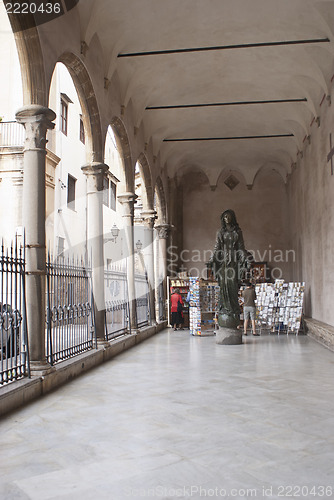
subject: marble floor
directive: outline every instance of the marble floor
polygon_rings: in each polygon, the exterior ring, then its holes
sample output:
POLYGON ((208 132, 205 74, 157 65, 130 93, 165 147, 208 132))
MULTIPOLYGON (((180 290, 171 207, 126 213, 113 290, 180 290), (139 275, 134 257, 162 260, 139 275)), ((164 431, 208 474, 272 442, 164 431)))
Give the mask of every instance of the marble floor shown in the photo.
POLYGON ((235 498, 239 499, 334 498, 334 354, 305 336, 263 335, 257 338, 245 337, 243 345, 233 346, 216 345, 214 336, 192 337, 187 330, 175 332, 167 329, 49 395, 2 419, 0 423, 0 498, 12 500, 86 500, 235 498))

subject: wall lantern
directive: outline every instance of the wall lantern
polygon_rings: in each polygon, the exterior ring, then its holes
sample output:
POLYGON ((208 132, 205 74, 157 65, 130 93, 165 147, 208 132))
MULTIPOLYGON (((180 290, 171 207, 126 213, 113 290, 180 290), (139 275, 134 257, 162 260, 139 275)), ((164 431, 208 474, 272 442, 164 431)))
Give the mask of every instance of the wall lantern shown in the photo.
POLYGON ((111 241, 115 243, 120 231, 118 227, 117 227, 115 223, 114 223, 110 231, 111 235, 111 237, 110 238, 106 238, 104 239, 104 243, 111 241))

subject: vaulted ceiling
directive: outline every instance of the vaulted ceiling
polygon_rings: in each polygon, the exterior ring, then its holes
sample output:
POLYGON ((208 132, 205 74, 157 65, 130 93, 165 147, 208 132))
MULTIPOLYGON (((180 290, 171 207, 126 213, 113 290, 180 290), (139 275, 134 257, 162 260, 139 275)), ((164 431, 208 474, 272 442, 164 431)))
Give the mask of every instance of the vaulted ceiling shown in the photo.
POLYGON ((143 126, 146 143, 152 141, 155 153, 171 175, 184 167, 195 166, 204 170, 213 184, 223 169, 240 170, 250 182, 262 165, 271 165, 285 175, 290 169, 312 128, 317 126, 320 107, 329 93, 334 71, 334 1, 295 0, 80 0, 78 4, 83 39, 88 45, 96 34, 102 46, 106 77, 110 79, 116 74, 120 83, 123 105, 127 107, 131 101, 134 112, 135 126, 143 126))

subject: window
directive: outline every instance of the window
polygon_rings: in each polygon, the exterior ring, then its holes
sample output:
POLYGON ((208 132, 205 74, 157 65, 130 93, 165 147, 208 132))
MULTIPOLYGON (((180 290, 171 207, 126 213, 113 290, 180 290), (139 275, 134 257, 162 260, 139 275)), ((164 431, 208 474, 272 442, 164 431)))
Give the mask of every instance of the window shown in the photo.
POLYGON ((73 103, 73 102, 65 93, 61 93, 60 95, 61 99, 60 121, 60 129, 66 136, 68 132, 68 104, 73 103))
POLYGON ((103 188, 102 186, 103 192, 103 204, 108 207, 109 207, 109 179, 108 177, 104 177, 103 180, 103 188))
POLYGON ((114 182, 110 181, 110 208, 115 211, 116 211, 116 185, 114 182))
POLYGON ((64 251, 65 247, 65 239, 66 238, 58 237, 58 256, 62 255, 64 251))
POLYGON ((67 205, 69 209, 75 210, 75 195, 76 183, 76 179, 69 174, 68 173, 67 190, 67 205))
POLYGON ((62 132, 66 135, 67 135, 68 114, 68 106, 67 102, 63 99, 61 99, 61 121, 60 128, 62 132))
POLYGON ((82 118, 82 116, 80 116, 80 125, 79 138, 82 143, 85 144, 85 133, 84 126, 82 118))
POLYGON ((103 204, 113 210, 116 211, 116 184, 108 177, 104 177, 103 180, 103 204))

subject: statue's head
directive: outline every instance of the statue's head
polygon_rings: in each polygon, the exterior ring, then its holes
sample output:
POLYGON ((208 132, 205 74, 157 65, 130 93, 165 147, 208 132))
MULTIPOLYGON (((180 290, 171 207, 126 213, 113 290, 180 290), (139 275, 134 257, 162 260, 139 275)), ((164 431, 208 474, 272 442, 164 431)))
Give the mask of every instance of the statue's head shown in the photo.
POLYGON ((222 227, 225 231, 227 224, 233 227, 238 228, 238 224, 236 218, 235 212, 233 210, 229 209, 223 212, 221 216, 221 221, 222 227))

